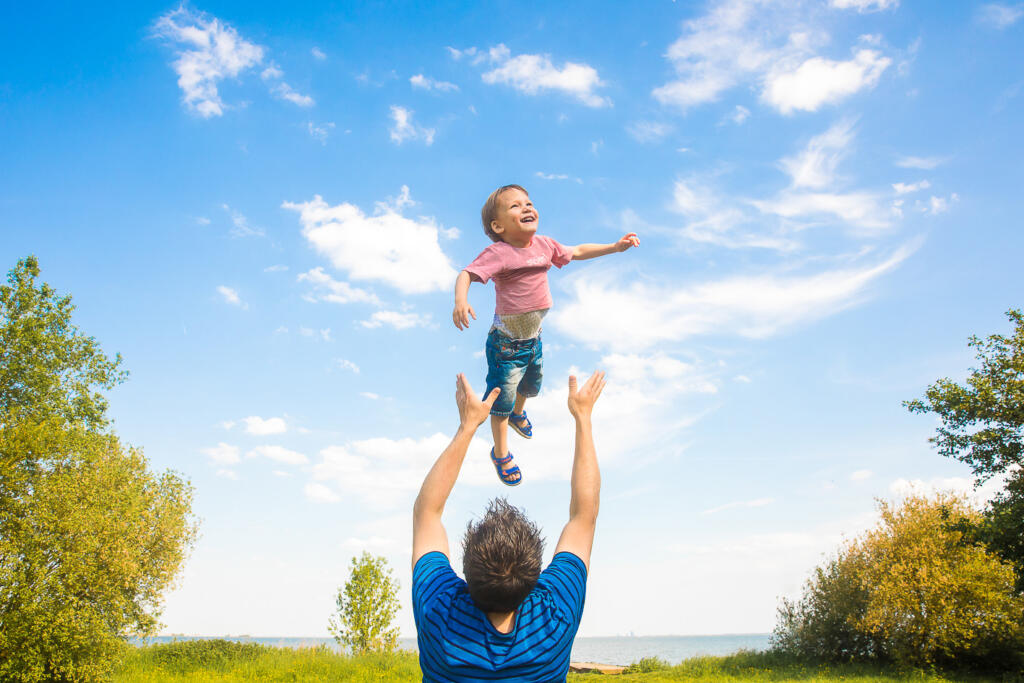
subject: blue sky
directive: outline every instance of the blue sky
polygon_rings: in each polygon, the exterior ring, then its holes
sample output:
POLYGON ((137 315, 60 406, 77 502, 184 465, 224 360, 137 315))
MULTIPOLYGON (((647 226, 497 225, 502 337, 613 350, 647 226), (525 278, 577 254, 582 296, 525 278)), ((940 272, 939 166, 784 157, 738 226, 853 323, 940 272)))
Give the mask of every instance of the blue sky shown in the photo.
POLYGON ((30 252, 40 257, 45 280, 75 297, 78 325, 124 359, 132 378, 110 395, 116 430, 161 468, 175 468, 193 481, 203 531, 164 614, 167 633, 322 636, 350 558, 364 549, 387 556, 402 584, 403 635, 414 634, 408 603, 411 504, 419 483, 456 425, 453 376, 463 370, 480 390, 493 289, 474 285, 469 297, 480 318, 461 334, 450 322, 454 275, 489 243, 479 224, 479 207, 496 185, 525 184, 541 214, 541 231, 567 244, 609 241, 636 230, 642 247, 550 273, 555 305, 545 322, 545 390, 528 405, 537 436, 510 442, 525 475, 522 487, 504 489, 486 459, 490 433, 480 431, 445 517, 455 550, 464 524, 495 495, 506 495, 543 524, 550 553, 567 513, 572 430, 564 405, 566 376, 604 368, 610 379, 594 420, 605 489, 581 635, 759 632, 770 630, 780 596, 793 596, 821 555, 873 523, 875 497, 898 498, 913 489, 971 489, 968 468, 934 454, 926 441, 937 423, 901 407, 940 376, 962 377, 971 362, 965 338, 1008 329, 1003 312, 1021 304, 1023 5, 895 0, 730 0, 694 3, 350 3, 323 5, 266 3, 126 4, 101 14, 81 4, 8 9, 0 33, 0 249, 7 269, 30 252))

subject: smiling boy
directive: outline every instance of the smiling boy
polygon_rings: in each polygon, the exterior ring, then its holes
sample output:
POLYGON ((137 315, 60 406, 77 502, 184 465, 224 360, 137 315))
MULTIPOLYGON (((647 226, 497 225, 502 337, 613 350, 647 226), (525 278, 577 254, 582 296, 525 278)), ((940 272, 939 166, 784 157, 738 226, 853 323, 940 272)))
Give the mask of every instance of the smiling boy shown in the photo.
POLYGON ((532 426, 524 410, 526 400, 539 394, 543 376, 541 321, 553 303, 546 274, 552 265, 561 268, 572 260, 584 260, 622 251, 640 245, 636 233, 628 233, 616 242, 608 244, 581 244, 571 248, 538 233, 539 215, 525 189, 515 184, 501 187, 491 193, 480 212, 484 230, 493 243, 460 273, 456 282, 453 321, 459 330, 468 328, 470 317, 477 318, 467 299, 470 283, 494 280, 496 291, 496 310, 485 348, 488 366, 486 396, 496 387, 501 391, 490 411, 494 445, 491 456, 501 482, 511 486, 519 485, 522 476, 507 446, 507 429, 510 424, 523 437, 532 438, 532 426))

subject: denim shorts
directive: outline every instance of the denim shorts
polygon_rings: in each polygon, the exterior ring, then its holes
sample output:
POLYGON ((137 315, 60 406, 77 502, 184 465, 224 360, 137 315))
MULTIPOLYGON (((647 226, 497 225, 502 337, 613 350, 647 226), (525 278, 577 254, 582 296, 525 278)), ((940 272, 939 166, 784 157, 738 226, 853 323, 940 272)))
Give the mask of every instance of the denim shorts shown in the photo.
POLYGON ((514 340, 493 328, 488 335, 485 348, 488 369, 484 398, 497 386, 501 391, 489 414, 501 417, 508 416, 512 411, 517 393, 527 398, 537 396, 541 387, 543 375, 542 345, 540 337, 524 340, 514 340))

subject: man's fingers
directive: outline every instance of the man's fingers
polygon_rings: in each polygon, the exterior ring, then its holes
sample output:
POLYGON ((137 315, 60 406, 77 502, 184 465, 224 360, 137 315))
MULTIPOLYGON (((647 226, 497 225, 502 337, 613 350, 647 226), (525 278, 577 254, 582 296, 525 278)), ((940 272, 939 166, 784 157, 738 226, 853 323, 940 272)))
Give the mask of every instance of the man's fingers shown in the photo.
MULTIPOLYGON (((476 320, 477 316, 475 315, 475 311, 474 311, 471 306, 468 310, 469 314, 472 315, 473 319, 476 320)), ((468 328, 469 321, 467 316, 466 320, 466 324, 468 328)))
POLYGON ((490 409, 490 408, 496 400, 500 394, 500 387, 495 387, 486 398, 482 403, 490 409))
POLYGON ((578 390, 577 383, 577 377, 574 375, 569 375, 569 391, 570 395, 576 394, 578 390))

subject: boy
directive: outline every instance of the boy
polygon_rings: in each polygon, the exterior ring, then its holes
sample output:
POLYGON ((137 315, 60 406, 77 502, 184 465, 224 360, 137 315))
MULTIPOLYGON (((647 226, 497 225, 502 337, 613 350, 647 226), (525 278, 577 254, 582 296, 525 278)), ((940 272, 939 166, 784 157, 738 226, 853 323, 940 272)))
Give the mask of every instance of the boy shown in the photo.
POLYGON ((539 394, 542 380, 541 320, 553 304, 546 274, 551 265, 562 267, 572 260, 583 260, 625 250, 640 245, 636 233, 629 233, 616 242, 608 244, 582 244, 570 248, 548 237, 536 235, 539 216, 525 189, 518 185, 507 185, 494 190, 480 211, 484 230, 493 243, 460 273, 456 282, 453 321, 459 330, 468 328, 470 316, 477 318, 467 299, 471 281, 484 283, 494 278, 496 290, 496 310, 485 348, 488 365, 485 396, 497 387, 501 391, 490 411, 494 444, 491 457, 501 481, 510 486, 519 485, 522 475, 508 450, 507 429, 509 425, 524 438, 532 438, 532 426, 524 410, 526 399, 539 394))

